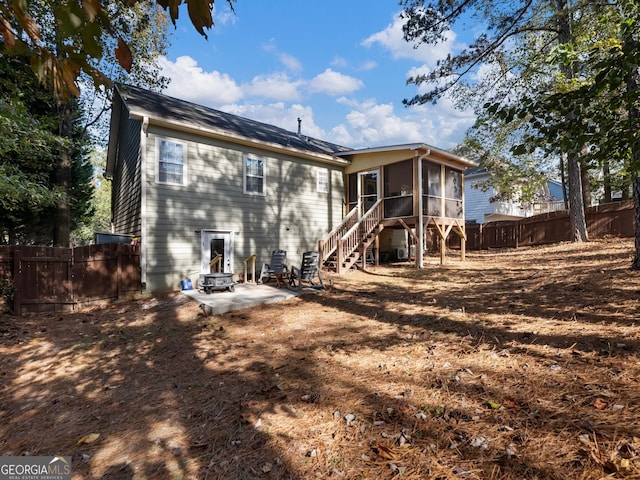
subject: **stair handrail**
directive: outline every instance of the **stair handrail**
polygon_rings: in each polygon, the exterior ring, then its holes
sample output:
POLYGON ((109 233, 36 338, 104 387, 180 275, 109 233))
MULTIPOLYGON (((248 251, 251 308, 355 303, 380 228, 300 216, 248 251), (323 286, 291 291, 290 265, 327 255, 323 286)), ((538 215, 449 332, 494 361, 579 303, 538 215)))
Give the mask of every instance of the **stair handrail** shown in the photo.
POLYGON ((323 263, 336 251, 339 239, 343 237, 345 233, 357 223, 358 215, 358 207, 356 206, 345 216, 341 223, 334 228, 325 238, 319 242, 321 255, 320 263, 323 263))
POLYGON ((217 273, 221 272, 221 265, 222 255, 220 254, 216 254, 216 256, 211 260, 209 264, 210 268, 210 273, 217 273))
POLYGON ((341 269, 341 263, 358 248, 363 239, 374 230, 383 218, 383 207, 384 199, 379 199, 344 235, 338 241, 338 269, 341 269))
POLYGON ((245 283, 257 283, 256 278, 256 262, 257 254, 252 254, 251 256, 246 258, 244 262, 243 278, 245 283), (248 280, 249 276, 249 272, 250 274, 251 280, 248 280))

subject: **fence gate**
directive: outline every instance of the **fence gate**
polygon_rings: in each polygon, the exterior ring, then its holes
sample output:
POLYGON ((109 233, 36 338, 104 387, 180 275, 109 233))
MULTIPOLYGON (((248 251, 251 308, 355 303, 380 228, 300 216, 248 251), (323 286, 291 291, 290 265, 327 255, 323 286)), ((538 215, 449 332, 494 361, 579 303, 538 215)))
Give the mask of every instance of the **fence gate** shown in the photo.
POLYGON ((121 244, 106 244, 72 248, 19 246, 7 247, 0 247, 0 280, 10 279, 13 289, 13 310, 16 314, 67 311, 79 304, 99 300, 117 299, 136 295, 141 292, 140 260, 140 247, 121 244))
POLYGON ((14 312, 19 313, 24 309, 30 312, 58 311, 68 309, 74 304, 72 280, 72 248, 43 247, 27 247, 14 250, 14 275, 13 279, 14 291, 14 312))

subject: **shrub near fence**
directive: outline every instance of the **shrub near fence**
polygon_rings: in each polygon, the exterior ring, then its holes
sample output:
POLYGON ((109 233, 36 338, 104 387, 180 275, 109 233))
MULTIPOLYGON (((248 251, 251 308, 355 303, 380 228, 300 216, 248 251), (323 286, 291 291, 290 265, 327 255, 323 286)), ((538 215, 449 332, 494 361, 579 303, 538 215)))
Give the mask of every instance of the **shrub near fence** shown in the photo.
POLYGON ((140 261, 139 247, 121 244, 104 244, 72 248, 17 246, 0 246, 0 276, 5 286, 3 292, 5 300, 13 300, 11 307, 16 314, 47 312, 69 311, 81 304, 101 300, 115 300, 139 294, 141 290, 140 261))
MULTIPOLYGON (((484 224, 466 224, 467 241, 466 246, 467 250, 476 250, 496 248, 512 248, 564 242, 573 240, 568 212, 566 210, 547 213, 514 221, 503 221, 484 224)), ((585 215, 588 233, 590 238, 602 238, 608 235, 623 237, 634 237, 633 200, 617 202, 585 208, 585 215)))

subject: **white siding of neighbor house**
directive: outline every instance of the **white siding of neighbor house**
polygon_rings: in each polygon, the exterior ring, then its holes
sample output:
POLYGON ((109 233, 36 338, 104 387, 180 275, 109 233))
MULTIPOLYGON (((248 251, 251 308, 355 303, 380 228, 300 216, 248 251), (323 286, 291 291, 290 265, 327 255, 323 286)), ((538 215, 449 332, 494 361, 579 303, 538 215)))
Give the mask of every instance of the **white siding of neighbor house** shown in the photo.
POLYGON ((465 211, 465 222, 471 222, 484 223, 486 214, 494 213, 494 204, 490 200, 494 193, 493 187, 491 187, 484 193, 481 188, 474 188, 473 185, 479 182, 485 181, 488 177, 486 176, 475 176, 471 178, 465 177, 464 185, 465 211))
POLYGON ((234 231, 234 279, 243 271, 243 260, 253 254, 257 254, 257 269, 270 259, 270 252, 275 249, 286 249, 289 265, 299 265, 302 253, 309 250, 317 250, 319 240, 341 221, 343 214, 344 176, 340 167, 331 166, 188 134, 174 132, 149 126, 146 142, 146 171, 144 176, 146 201, 144 242, 148 291, 179 290, 181 279, 189 277, 193 279, 200 273, 201 257, 200 230, 234 231), (169 185, 156 183, 157 137, 186 143, 186 185, 169 185), (265 160, 266 196, 243 194, 243 165, 246 154, 265 160), (329 193, 317 193, 317 171, 321 168, 329 171, 329 193))

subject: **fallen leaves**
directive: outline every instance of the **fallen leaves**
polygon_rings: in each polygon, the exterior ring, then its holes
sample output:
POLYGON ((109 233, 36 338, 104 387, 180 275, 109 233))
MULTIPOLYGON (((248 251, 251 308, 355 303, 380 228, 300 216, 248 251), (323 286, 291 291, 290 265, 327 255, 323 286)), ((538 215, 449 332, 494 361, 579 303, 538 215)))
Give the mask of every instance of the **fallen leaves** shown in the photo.
POLYGON ((372 450, 381 458, 385 460, 394 460, 398 458, 398 453, 394 449, 387 447, 383 445, 375 444, 377 445, 372 446, 372 450))
POLYGON ((78 440, 77 445, 88 444, 94 443, 100 437, 100 433, 93 433, 85 435, 78 440))
POLYGON ((593 406, 599 410, 604 410, 608 408, 609 404, 610 403, 601 398, 596 398, 593 402, 593 406))

